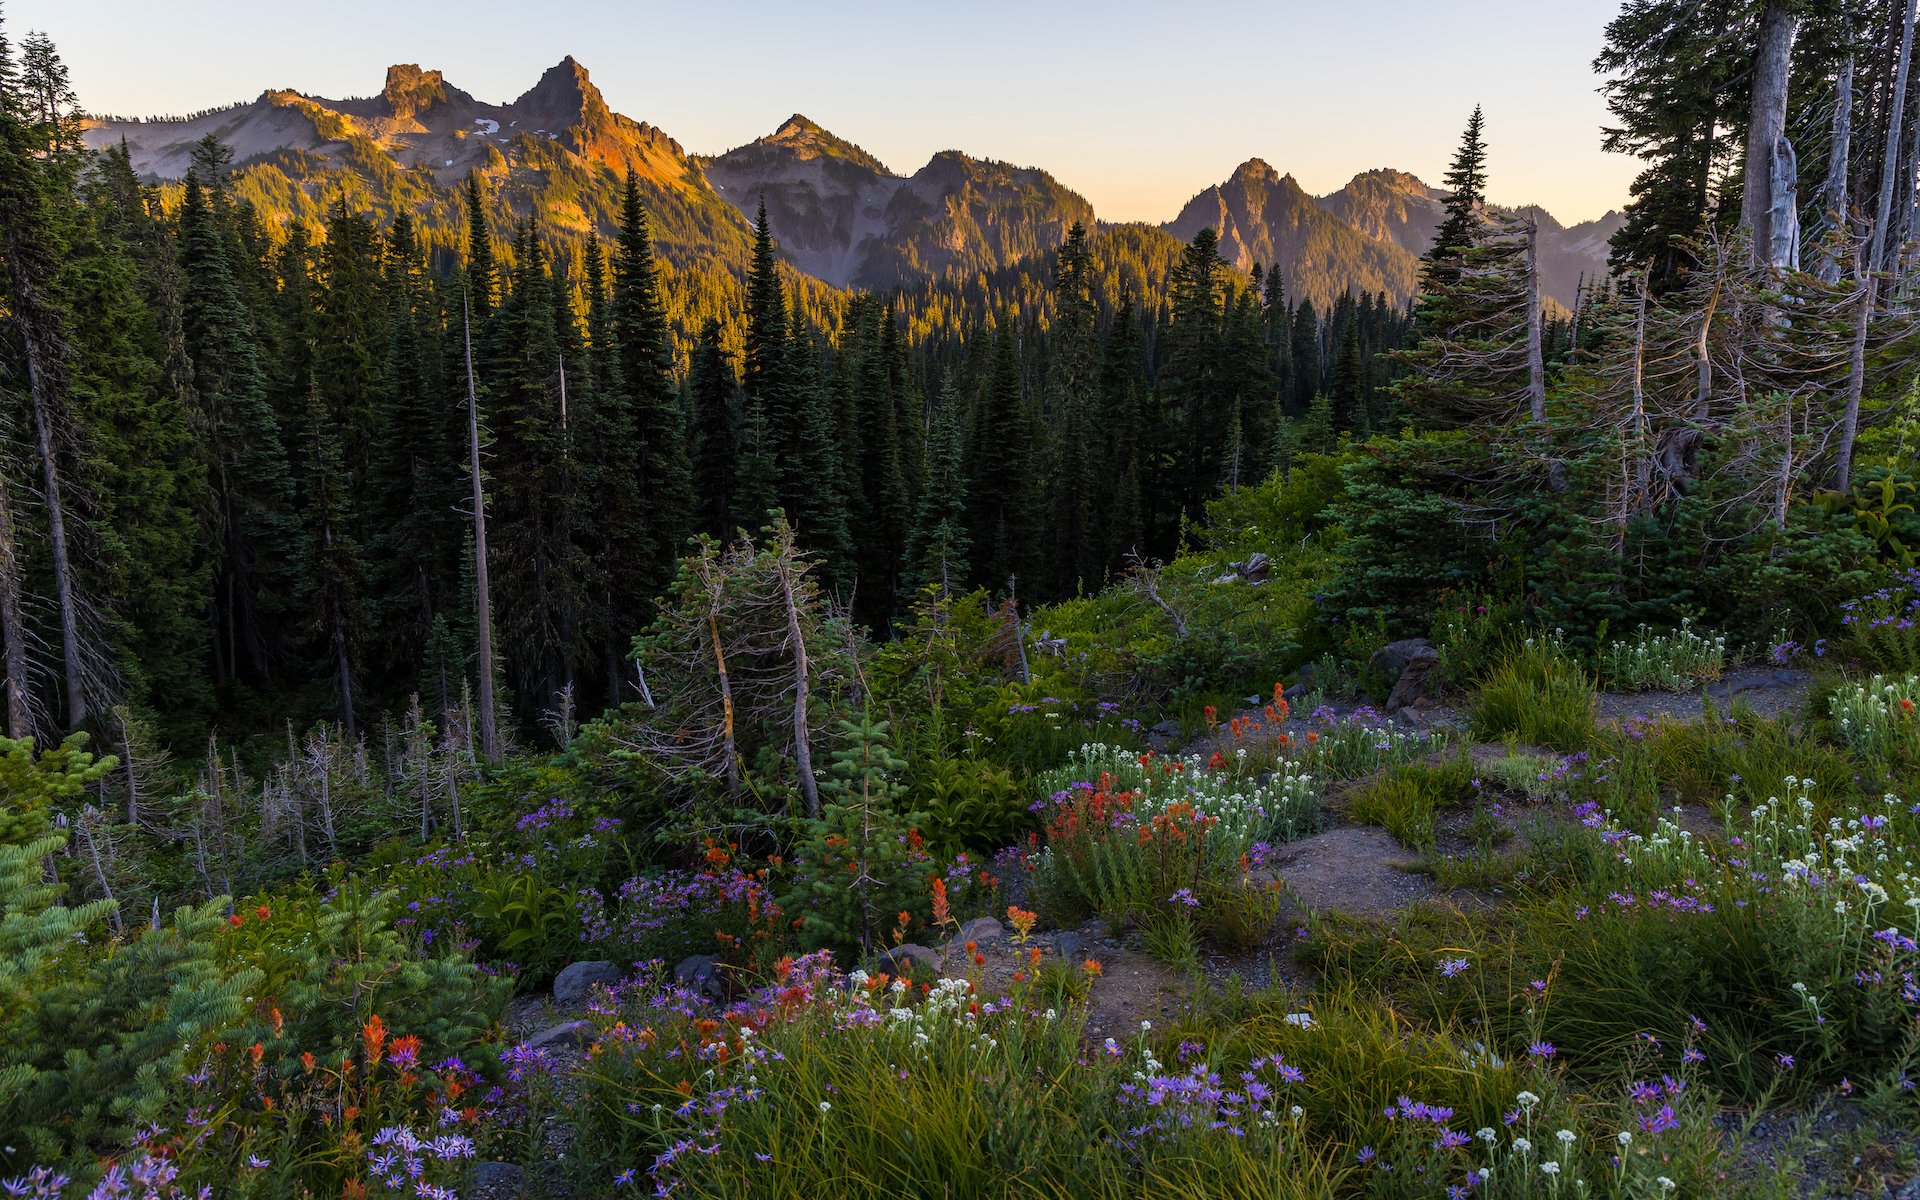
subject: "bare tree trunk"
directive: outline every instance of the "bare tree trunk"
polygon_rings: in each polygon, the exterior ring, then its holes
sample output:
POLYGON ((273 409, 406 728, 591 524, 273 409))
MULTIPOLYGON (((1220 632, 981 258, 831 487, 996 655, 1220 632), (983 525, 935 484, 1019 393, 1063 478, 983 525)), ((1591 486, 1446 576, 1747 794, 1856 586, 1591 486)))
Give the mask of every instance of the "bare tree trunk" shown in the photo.
POLYGON ((1773 256, 1774 243, 1773 217, 1777 201, 1773 191, 1775 156, 1784 134, 1793 41, 1799 19, 1786 0, 1768 0, 1761 21, 1751 89, 1751 115, 1746 139, 1742 219, 1751 236, 1753 261, 1760 265, 1781 265, 1773 256))
POLYGON ((114 906, 109 915, 111 924, 116 934, 122 931, 123 927, 118 905, 107 876, 97 837, 96 823, 104 816, 97 808, 83 808, 75 823, 81 835, 85 840, 95 878, 104 898, 114 906))
MULTIPOLYGON (((1836 98, 1827 176, 1824 186, 1822 203, 1835 229, 1845 233, 1850 231, 1849 196, 1849 173, 1851 153, 1853 94, 1855 63, 1850 53, 1842 66, 1836 85, 1836 98)), ((1822 281, 1830 284, 1839 282, 1840 256, 1823 246, 1816 274, 1822 281)))
POLYGON ((1868 261, 1868 271, 1878 271, 1886 268, 1887 236, 1892 210, 1895 180, 1901 173, 1901 133, 1905 112, 1909 71, 1914 33, 1916 0, 1905 0, 1903 32, 1896 67, 1875 222, 1868 261))
POLYGON ((818 787, 812 766, 808 706, 810 683, 810 665, 795 593, 791 537, 778 547, 779 559, 776 567, 787 618, 788 636, 791 642, 795 674, 792 726, 796 771, 809 816, 817 819, 820 809, 818 787))
POLYGON ((1777 528, 1785 529, 1795 465, 1792 394, 1782 394, 1782 450, 1780 467, 1777 474, 1774 519, 1777 528))
POLYGON ((127 778, 127 796, 126 819, 129 826, 138 827, 141 807, 140 782, 139 777, 140 767, 133 743, 129 714, 123 704, 115 708, 122 736, 123 765, 127 778))
MULTIPOLYGON (((24 620, 22 608, 20 575, 11 505, 11 485, 0 469, 0 644, 4 643, 4 698, 8 736, 17 739, 30 738, 33 733, 27 683, 28 675, 24 620)), ((0 452, 0 468, 6 465, 4 454, 0 452)))
POLYGON ((52 384, 41 358, 45 351, 34 321, 16 315, 16 323, 22 334, 36 444, 41 463, 43 493, 47 511, 49 542, 61 632, 63 669, 67 709, 67 728, 78 728, 89 715, 85 694, 71 556, 65 521, 65 508, 53 438, 51 404, 46 392, 52 384))
POLYGON ((1019 614, 1016 589, 1017 577, 1010 576, 1008 581, 1009 589, 1008 604, 1013 636, 1018 656, 1022 684, 1031 684, 1032 678, 1025 645, 1024 634, 1019 614))
POLYGON ((1877 294, 1878 276, 1863 270, 1862 289, 1856 312, 1854 334, 1850 352, 1847 391, 1836 453, 1835 490, 1844 495, 1850 491, 1852 460, 1858 428, 1859 416, 1865 381, 1865 352, 1872 308, 1877 294))
POLYGON ((738 755, 735 737, 735 707, 725 654, 718 627, 717 614, 718 597, 716 593, 707 615, 708 632, 715 660, 718 685, 722 701, 722 738, 727 780, 730 794, 737 794, 739 783, 738 755))
POLYGON ((644 666, 636 657, 635 664, 636 678, 643 702, 649 710, 657 707, 647 681, 644 666))
POLYGON ((474 528, 474 551, 479 689, 478 705, 482 755, 488 763, 497 765, 500 755, 495 709, 495 690, 485 512, 485 497, 481 464, 476 391, 471 340, 470 306, 463 297, 463 323, 469 427, 469 452, 474 528))
POLYGON ((1529 214, 1527 228, 1526 255, 1527 285, 1527 319, 1528 393, 1530 413, 1534 424, 1545 423, 1545 398, 1544 361, 1537 253, 1537 215, 1529 214))

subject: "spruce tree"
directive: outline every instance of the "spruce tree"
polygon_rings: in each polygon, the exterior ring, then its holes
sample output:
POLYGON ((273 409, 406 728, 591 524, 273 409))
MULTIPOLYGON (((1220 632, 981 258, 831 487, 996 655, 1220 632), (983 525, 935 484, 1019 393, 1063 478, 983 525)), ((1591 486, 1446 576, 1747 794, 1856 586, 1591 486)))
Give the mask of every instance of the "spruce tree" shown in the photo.
POLYGON ((1169 281, 1171 319, 1165 340, 1167 358, 1158 378, 1165 405, 1163 435, 1173 450, 1174 460, 1170 477, 1159 482, 1175 488, 1179 509, 1196 520, 1221 477, 1231 437, 1231 407, 1223 379, 1222 331, 1224 262, 1218 256, 1218 237, 1210 227, 1195 234, 1169 281))
POLYGON ((1486 188, 1486 148, 1483 138, 1484 119, 1481 108, 1477 104, 1471 115, 1454 158, 1444 177, 1448 193, 1444 206, 1445 215, 1424 258, 1423 284, 1450 282, 1456 270, 1455 263, 1465 251, 1477 243, 1485 220, 1486 188))
POLYGON ((704 324, 690 363, 686 388, 691 418, 693 493, 695 497, 694 531, 723 541, 730 537, 736 524, 745 523, 751 525, 764 518, 764 513, 748 514, 738 512, 736 479, 742 447, 734 367, 722 344, 720 322, 710 317, 704 324))
POLYGON ((208 473, 214 496, 213 539, 219 548, 213 588, 216 678, 223 681, 242 675, 262 682, 287 650, 285 619, 296 605, 298 556, 302 530, 294 509, 295 486, 279 424, 270 402, 252 322, 233 268, 239 246, 220 216, 224 208, 218 179, 202 181, 197 168, 188 174, 181 205, 178 236, 182 282, 183 345, 193 370, 194 401, 206 439, 208 473))
POLYGON ((1105 576, 1105 548, 1095 526, 1099 441, 1098 418, 1101 348, 1097 324, 1096 270, 1084 226, 1075 221, 1061 248, 1054 279, 1055 315, 1051 333, 1046 397, 1053 427, 1046 483, 1049 521, 1046 551, 1051 569, 1045 583, 1053 595, 1071 595, 1083 584, 1096 588, 1105 576))
POLYGON ((1031 575, 1034 561, 1033 429, 1022 387, 1018 340, 1013 314, 1004 312, 993 338, 991 361, 967 446, 968 535, 973 552, 976 582, 995 589, 1006 586, 1010 577, 1031 575))
POLYGON ((959 399, 950 375, 943 383, 927 440, 925 481, 916 508, 906 557, 910 586, 917 590, 936 586, 943 596, 949 595, 969 577, 968 503, 958 415, 959 399))
MULTIPOLYGON (((641 202, 637 176, 629 171, 624 192, 620 233, 613 274, 612 334, 618 348, 622 379, 631 399, 632 451, 610 448, 606 454, 634 475, 645 532, 640 559, 621 565, 622 586, 629 595, 649 598, 665 588, 690 525, 692 501, 685 423, 672 376, 673 357, 668 324, 654 254, 649 216, 641 202)), ((617 618, 636 634, 643 623, 645 600, 617 618)))
POLYGON ((499 287, 498 269, 489 226, 487 206, 482 194, 478 172, 469 172, 465 186, 465 201, 467 220, 467 240, 465 268, 468 298, 471 305, 473 320, 482 324, 493 311, 499 287))

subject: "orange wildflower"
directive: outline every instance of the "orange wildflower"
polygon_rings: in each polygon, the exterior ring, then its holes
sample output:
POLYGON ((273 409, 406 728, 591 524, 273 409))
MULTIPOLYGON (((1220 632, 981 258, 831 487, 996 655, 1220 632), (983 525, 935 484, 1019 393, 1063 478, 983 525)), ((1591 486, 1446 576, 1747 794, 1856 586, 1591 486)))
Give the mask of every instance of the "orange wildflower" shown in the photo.
POLYGON ((383 1059, 386 1034, 385 1024, 377 1013, 371 1016, 362 1028, 362 1037, 369 1066, 378 1064, 383 1059))
POLYGON ((1087 974, 1091 976, 1100 976, 1102 973, 1102 966, 1098 960, 1089 957, 1082 965, 1087 974))
POLYGON ((943 928, 952 921, 946 882, 942 877, 936 875, 931 882, 932 908, 933 921, 936 927, 943 928))

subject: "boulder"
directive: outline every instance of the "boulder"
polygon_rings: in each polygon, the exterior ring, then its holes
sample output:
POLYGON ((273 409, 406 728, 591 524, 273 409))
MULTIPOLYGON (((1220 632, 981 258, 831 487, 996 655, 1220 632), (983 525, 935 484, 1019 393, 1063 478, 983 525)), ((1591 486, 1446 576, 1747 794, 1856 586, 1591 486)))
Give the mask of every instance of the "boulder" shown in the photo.
POLYGON ((1385 710, 1388 717, 1432 704, 1444 681, 1439 674, 1439 655, 1429 646, 1422 646, 1413 651, 1398 676, 1386 703, 1385 710))
POLYGON ((592 1024, 584 1020, 575 1020, 556 1025, 540 1031, 527 1038, 525 1044, 532 1049, 558 1049, 584 1047, 594 1041, 595 1033, 592 1024))
POLYGON ((1388 677, 1398 679, 1420 652, 1433 653, 1431 642, 1425 638, 1408 638, 1389 643, 1374 652, 1369 661, 1370 668, 1388 677))
POLYGON ((1085 943, 1079 934, 1072 932, 1061 932, 1053 938, 1053 948, 1059 957, 1070 962, 1081 961, 1084 957, 1085 943))
POLYGON ((624 972, 612 962, 601 960, 574 963, 563 969, 555 979, 553 987, 554 1002, 563 1007, 580 1007, 588 1001, 595 986, 611 986, 623 978, 624 972))
POLYGON ((1179 723, 1169 719, 1155 725, 1146 733, 1149 746, 1157 752, 1164 753, 1170 751, 1178 743, 1182 736, 1182 729, 1179 723))
POLYGON ((718 959, 709 955, 692 955, 680 961, 674 969, 675 984, 711 999, 721 999, 725 993, 720 975, 721 965, 718 959))
POLYGON ((919 944, 907 943, 891 948, 881 955, 878 961, 879 969, 897 977, 911 977, 916 966, 937 975, 942 968, 942 957, 937 951, 919 944))
POLYGON ((1314 689, 1314 666, 1310 663, 1301 667, 1296 675, 1296 682, 1284 689, 1283 695, 1291 703, 1311 694, 1314 689))
POLYGON ((980 917, 965 923, 952 939, 954 944, 963 945, 970 941, 982 945, 1003 939, 1007 936, 1005 928, 997 919, 990 917, 980 917))

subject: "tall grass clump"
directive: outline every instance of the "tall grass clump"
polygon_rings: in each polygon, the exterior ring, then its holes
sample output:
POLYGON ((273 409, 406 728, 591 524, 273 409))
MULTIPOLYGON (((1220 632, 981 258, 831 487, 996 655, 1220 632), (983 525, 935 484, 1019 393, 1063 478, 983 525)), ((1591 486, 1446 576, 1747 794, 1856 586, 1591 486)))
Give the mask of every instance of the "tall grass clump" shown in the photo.
POLYGON ((1509 737, 1567 752, 1583 749, 1594 739, 1596 703, 1591 676, 1571 658, 1557 635, 1527 638, 1489 674, 1476 696, 1471 716, 1473 735, 1486 741, 1509 737))
POLYGON ((1631 691, 1660 689, 1682 691, 1719 677, 1726 663, 1727 641, 1724 635, 1704 636, 1692 629, 1690 620, 1683 620, 1678 630, 1664 634, 1642 624, 1629 639, 1607 643, 1599 652, 1599 674, 1609 687, 1631 691))
POLYGON ((1411 850, 1431 849, 1435 843, 1435 814, 1438 809, 1454 806, 1473 797, 1475 777, 1473 761, 1462 752, 1435 765, 1407 764, 1395 767, 1353 795, 1347 803, 1347 816, 1358 822, 1383 826, 1411 850))

